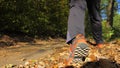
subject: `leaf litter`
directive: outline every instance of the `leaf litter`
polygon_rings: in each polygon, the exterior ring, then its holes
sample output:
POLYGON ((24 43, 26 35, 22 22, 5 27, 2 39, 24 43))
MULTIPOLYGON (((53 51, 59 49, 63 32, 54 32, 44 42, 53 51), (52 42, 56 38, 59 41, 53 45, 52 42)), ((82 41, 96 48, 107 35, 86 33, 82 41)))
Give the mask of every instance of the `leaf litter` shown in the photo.
MULTIPOLYGON (((67 57, 68 59, 69 53, 69 46, 67 45, 63 46, 65 47, 60 48, 56 48, 54 49, 54 53, 46 55, 45 57, 39 58, 38 60, 30 59, 32 60, 27 60, 24 58, 20 60, 24 61, 24 64, 20 64, 16 65, 12 64, 7 64, 2 67, 3 68, 98 68, 95 66, 99 66, 99 68, 110 68, 112 66, 110 65, 115 66, 117 67, 115 68, 120 68, 120 45, 116 43, 115 44, 113 43, 106 43, 106 45, 105 43, 106 47, 102 49, 100 54, 105 57, 103 58, 107 60, 103 60, 103 59, 101 60, 89 62, 90 61, 86 62, 85 62, 81 64, 73 64, 68 66, 67 67, 64 63, 66 59, 67 57), (107 66, 105 65, 108 64, 107 66), (110 67, 106 67, 109 66, 110 66, 110 67)), ((94 51, 94 46, 93 49, 94 51)), ((101 56, 100 58, 102 58, 101 56)))

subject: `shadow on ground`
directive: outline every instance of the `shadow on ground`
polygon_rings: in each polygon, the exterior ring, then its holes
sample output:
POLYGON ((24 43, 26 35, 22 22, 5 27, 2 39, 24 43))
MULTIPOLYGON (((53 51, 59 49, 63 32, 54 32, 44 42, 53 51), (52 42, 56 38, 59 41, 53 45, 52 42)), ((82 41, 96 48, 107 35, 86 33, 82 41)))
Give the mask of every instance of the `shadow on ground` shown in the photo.
MULTIPOLYGON (((114 61, 107 59, 100 59, 99 61, 93 62, 88 62, 86 63, 82 66, 79 68, 120 68, 120 64, 119 64, 114 61)), ((64 67, 67 68, 76 68, 72 66, 66 66, 68 67, 64 67)))

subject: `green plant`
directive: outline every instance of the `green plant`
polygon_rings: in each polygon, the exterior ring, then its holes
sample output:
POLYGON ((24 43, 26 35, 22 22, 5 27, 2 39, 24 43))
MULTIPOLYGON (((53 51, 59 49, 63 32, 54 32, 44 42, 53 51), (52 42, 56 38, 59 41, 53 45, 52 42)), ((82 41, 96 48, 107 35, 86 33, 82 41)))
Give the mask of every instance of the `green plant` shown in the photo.
POLYGON ((105 41, 109 41, 111 38, 113 34, 114 36, 114 30, 108 25, 106 21, 103 21, 102 24, 102 28, 103 32, 102 30, 103 34, 103 37, 105 41))

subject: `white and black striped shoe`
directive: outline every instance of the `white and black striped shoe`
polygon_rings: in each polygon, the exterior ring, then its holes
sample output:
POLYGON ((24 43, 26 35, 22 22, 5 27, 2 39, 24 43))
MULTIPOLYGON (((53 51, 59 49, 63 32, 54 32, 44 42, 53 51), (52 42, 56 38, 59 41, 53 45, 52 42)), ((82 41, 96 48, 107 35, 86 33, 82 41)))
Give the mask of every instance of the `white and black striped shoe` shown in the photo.
POLYGON ((73 40, 71 45, 70 46, 70 55, 68 59, 67 64, 69 64, 73 62, 78 62, 76 63, 81 62, 83 62, 88 55, 90 49, 83 35, 80 34, 76 36, 73 40))

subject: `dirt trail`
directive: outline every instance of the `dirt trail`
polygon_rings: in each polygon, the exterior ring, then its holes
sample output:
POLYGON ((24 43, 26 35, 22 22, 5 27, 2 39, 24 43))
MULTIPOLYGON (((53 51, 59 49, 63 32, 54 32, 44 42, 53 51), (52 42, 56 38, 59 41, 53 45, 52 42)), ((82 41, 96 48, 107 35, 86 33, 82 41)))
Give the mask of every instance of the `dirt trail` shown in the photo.
POLYGON ((12 64, 16 65, 20 64, 24 64, 25 62, 26 61, 31 60, 29 59, 36 60, 45 56, 49 54, 50 54, 54 53, 56 49, 61 48, 65 45, 64 40, 63 42, 49 41, 45 41, 37 40, 36 43, 22 43, 20 42, 16 44, 18 45, 9 47, 1 48, 0 49, 0 67, 5 65, 8 64, 12 64))
MULTIPOLYGON (((14 46, 11 46, 7 47, 9 46, 2 48, 4 47, 0 47, 0 68, 4 68, 6 64, 12 64, 17 65, 17 66, 22 65, 24 66, 26 61, 27 63, 30 60, 38 60, 39 63, 40 62, 44 63, 45 67, 48 68, 60 68, 60 66, 64 66, 64 64, 62 64, 65 58, 67 58, 69 55, 69 51, 68 53, 69 45, 68 47, 65 43, 65 40, 63 39, 54 39, 48 40, 44 41, 46 40, 41 40, 37 39, 37 40, 34 41, 36 42, 16 42, 18 43, 14 46)), ((80 67, 85 68, 95 68, 99 66, 99 68, 110 68, 112 67, 110 66, 115 66, 111 68, 119 68, 120 68, 120 42, 119 40, 115 42, 105 43, 105 47, 100 51, 101 55, 105 57, 106 58, 93 62, 87 62, 84 64, 80 64, 80 67)), ((90 45, 91 49, 92 48, 90 53, 93 54, 95 52, 94 56, 95 55, 97 55, 96 51, 97 49, 93 46, 90 45)), ((31 65, 29 66, 33 65, 34 67, 34 63, 28 65, 31 65)), ((74 67, 67 67, 70 68, 76 68, 74 67)), ((38 62, 38 66, 40 66, 40 65, 38 62)), ((17 68, 19 67, 14 67, 17 68)), ((100 58, 102 58, 101 56, 100 58)), ((27 68, 26 66, 25 68, 27 68)))

